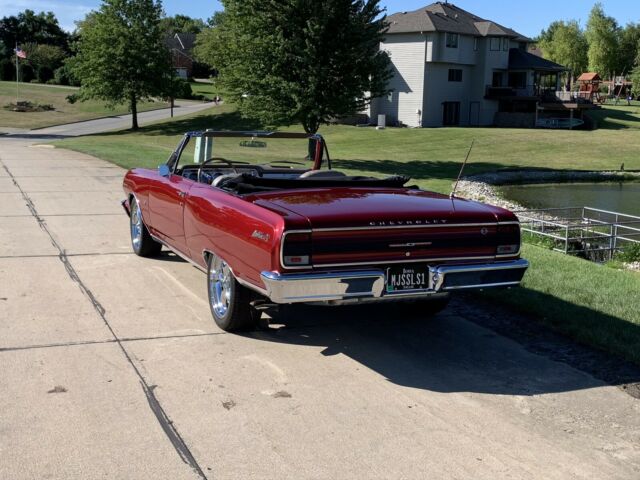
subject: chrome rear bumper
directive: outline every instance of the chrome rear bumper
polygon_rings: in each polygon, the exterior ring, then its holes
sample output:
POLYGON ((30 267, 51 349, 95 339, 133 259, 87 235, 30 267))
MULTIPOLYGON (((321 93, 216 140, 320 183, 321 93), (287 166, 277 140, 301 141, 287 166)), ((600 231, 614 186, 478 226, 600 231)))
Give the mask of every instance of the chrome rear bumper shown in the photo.
POLYGON ((283 304, 292 303, 328 302, 353 301, 359 299, 371 301, 385 301, 424 297, 464 289, 476 289, 518 286, 529 264, 525 259, 511 261, 469 265, 446 265, 429 267, 429 288, 424 290, 390 293, 385 291, 385 271, 377 269, 339 272, 318 272, 283 274, 268 271, 262 272, 261 277, 265 285, 268 297, 275 303, 283 304))

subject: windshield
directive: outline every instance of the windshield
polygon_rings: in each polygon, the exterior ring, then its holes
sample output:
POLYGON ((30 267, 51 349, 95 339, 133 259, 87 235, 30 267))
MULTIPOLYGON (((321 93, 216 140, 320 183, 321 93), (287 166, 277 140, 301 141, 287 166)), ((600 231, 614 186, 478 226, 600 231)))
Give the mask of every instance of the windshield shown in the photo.
MULTIPOLYGON (((207 132, 187 135, 186 144, 183 148, 178 161, 177 170, 181 170, 186 166, 197 166, 210 159, 219 159, 236 164, 241 163, 287 167, 301 169, 307 169, 312 167, 317 153, 317 142, 322 141, 321 137, 302 134, 289 134, 207 132)), ((325 148, 321 148, 320 155, 325 156, 325 148)))

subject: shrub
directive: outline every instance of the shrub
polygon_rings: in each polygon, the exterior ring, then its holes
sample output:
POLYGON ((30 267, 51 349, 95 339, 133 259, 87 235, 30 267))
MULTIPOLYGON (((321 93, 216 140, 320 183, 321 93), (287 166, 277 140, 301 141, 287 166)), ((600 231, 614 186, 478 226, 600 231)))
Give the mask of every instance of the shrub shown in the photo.
POLYGON ((0 80, 9 81, 15 81, 15 64, 8 58, 0 59, 0 80))
POLYGON ((629 246, 626 246, 624 250, 618 253, 615 258, 617 260, 625 263, 629 263, 640 262, 640 244, 634 243, 629 246))
POLYGON ((185 80, 176 78, 173 90, 173 94, 174 98, 189 99, 193 98, 193 94, 191 89, 191 85, 185 80))
POLYGON ((73 75, 71 69, 67 63, 54 71, 54 79, 61 85, 80 86, 79 82, 73 75))
POLYGON ((31 82, 34 78, 34 74, 33 69, 30 65, 26 64, 21 64, 19 68, 20 68, 20 81, 27 83, 31 82))
POLYGON ((54 76, 53 70, 47 66, 40 66, 37 70, 37 78, 41 83, 45 83, 49 80, 53 78, 54 76))

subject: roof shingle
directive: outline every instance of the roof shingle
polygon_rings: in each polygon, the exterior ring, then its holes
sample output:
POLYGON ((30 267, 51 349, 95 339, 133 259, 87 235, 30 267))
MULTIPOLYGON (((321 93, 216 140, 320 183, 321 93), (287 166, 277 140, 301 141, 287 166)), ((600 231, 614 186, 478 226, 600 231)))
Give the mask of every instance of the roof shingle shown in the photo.
POLYGON ((450 3, 437 2, 411 12, 401 12, 390 15, 387 19, 390 25, 387 33, 447 32, 476 36, 501 36, 510 37, 520 41, 531 41, 527 37, 491 21, 483 19, 450 3))

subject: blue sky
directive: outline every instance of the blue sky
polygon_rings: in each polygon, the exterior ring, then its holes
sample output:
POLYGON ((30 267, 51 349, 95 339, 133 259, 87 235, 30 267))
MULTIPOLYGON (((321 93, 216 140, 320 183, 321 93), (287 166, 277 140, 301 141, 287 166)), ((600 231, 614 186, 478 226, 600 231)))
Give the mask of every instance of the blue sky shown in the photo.
MULTIPOLYGON (((577 19, 584 25, 595 0, 535 0, 531 1, 515 0, 455 0, 456 5, 477 15, 502 24, 528 36, 535 36, 553 20, 566 19, 577 19)), ((37 11, 54 11, 64 29, 73 30, 75 20, 83 18, 86 13, 99 6, 101 0, 0 0, 0 17, 14 14, 28 8, 37 11)), ((220 1, 212 0, 164 0, 163 5, 168 15, 180 13, 194 17, 209 18, 214 11, 221 9, 220 1)), ((602 0, 606 14, 615 17, 622 26, 630 21, 640 22, 639 0, 602 0)), ((415 10, 432 2, 428 0, 382 0, 381 4, 387 8, 388 13, 415 10)))

